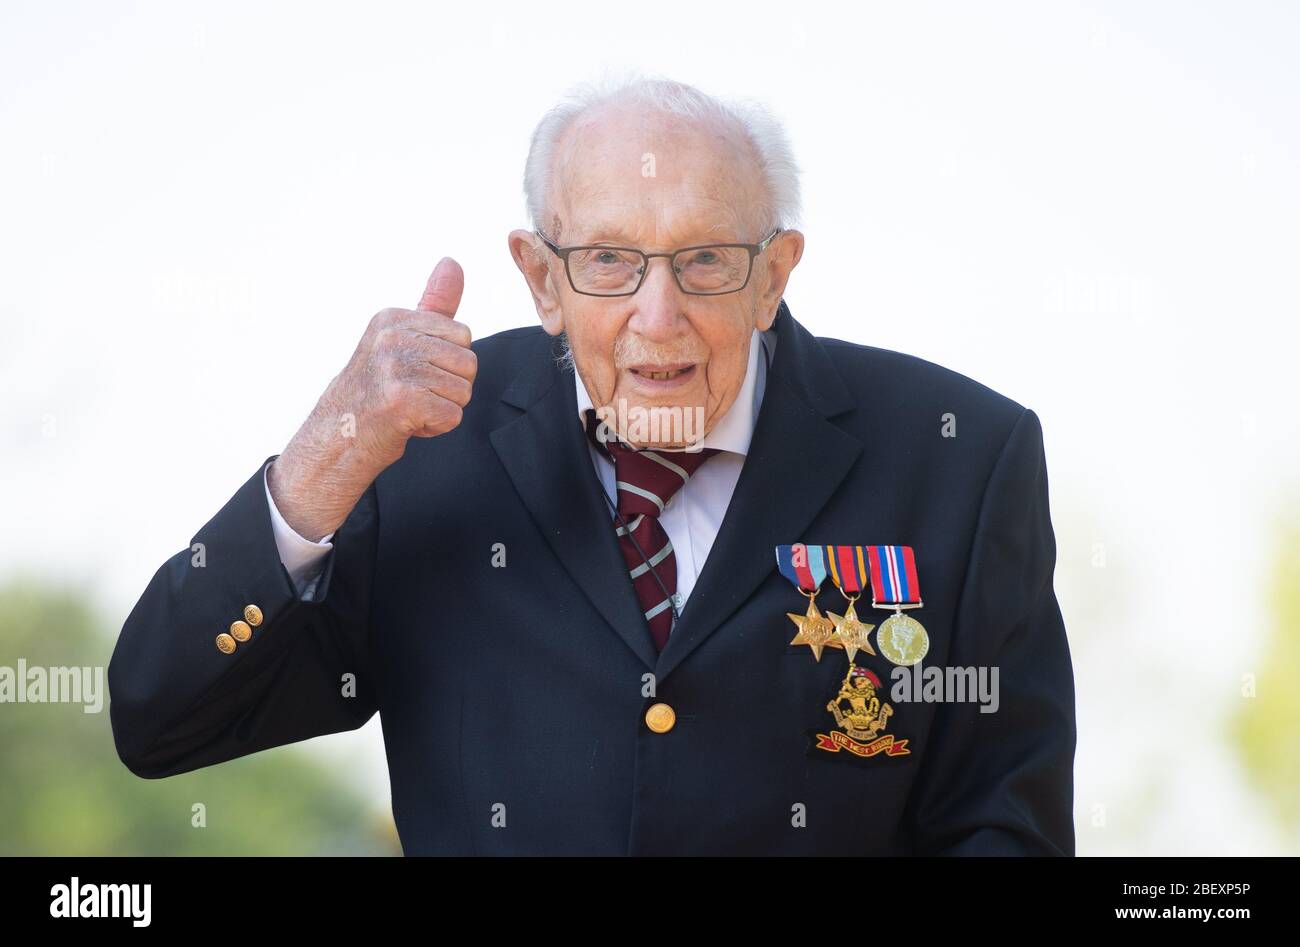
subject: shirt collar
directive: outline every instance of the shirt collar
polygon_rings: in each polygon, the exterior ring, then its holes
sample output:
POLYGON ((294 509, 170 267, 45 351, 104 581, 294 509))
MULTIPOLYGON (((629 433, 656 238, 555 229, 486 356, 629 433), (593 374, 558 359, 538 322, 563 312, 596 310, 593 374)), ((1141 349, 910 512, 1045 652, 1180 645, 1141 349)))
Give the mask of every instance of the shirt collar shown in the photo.
MULTIPOLYGON (((704 438, 701 448, 711 448, 746 455, 752 438, 754 426, 765 390, 766 376, 775 342, 776 332, 774 328, 764 332, 754 329, 751 336, 745 379, 731 407, 704 438)), ((576 369, 573 373, 576 395, 579 423, 584 421, 585 412, 594 406, 576 369)))

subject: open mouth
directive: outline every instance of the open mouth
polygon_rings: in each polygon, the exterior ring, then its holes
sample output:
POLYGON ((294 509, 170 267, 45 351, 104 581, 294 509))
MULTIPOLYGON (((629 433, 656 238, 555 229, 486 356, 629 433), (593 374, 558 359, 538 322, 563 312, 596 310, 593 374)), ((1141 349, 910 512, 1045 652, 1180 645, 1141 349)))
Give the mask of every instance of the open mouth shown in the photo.
POLYGON ((630 372, 640 378, 653 381, 667 381, 677 379, 692 372, 696 366, 692 364, 681 366, 639 366, 629 367, 630 372))

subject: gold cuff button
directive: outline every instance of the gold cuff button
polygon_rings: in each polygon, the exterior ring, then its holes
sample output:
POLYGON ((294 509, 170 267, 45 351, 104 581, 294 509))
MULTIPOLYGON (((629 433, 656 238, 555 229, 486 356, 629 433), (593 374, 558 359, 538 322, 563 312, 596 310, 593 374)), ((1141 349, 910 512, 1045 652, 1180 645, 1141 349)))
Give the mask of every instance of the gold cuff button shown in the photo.
POLYGON ((670 705, 661 702, 655 704, 648 708, 645 714, 645 721, 648 728, 655 733, 666 733, 674 727, 676 719, 676 713, 670 705))
POLYGON ((263 613, 256 605, 250 604, 244 607, 243 614, 244 619, 250 626, 257 627, 263 622, 263 613))
POLYGON ((216 638, 216 644, 221 653, 230 654, 236 650, 236 642, 229 634, 221 633, 216 638))
POLYGON ((248 623, 241 620, 236 620, 230 625, 229 634, 236 640, 240 642, 247 642, 251 637, 251 629, 248 623))

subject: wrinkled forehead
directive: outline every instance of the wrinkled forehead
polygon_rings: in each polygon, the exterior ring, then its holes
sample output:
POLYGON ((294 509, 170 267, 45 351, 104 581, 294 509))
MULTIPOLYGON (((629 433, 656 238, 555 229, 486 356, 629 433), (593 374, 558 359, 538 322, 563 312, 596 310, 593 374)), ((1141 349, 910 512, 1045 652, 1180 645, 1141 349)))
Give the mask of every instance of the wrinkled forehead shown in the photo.
POLYGON ((560 243, 621 243, 653 251, 707 242, 755 242, 765 235, 758 234, 762 179, 752 149, 740 130, 715 122, 701 125, 671 116, 640 116, 623 111, 604 111, 579 119, 566 134, 556 157, 551 227, 561 229, 560 243))

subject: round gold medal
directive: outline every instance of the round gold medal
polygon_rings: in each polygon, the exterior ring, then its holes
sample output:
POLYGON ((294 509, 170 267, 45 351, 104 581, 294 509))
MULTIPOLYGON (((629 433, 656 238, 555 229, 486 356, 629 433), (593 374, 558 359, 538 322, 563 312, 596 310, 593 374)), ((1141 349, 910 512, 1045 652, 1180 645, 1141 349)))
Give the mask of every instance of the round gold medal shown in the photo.
POLYGON ((916 620, 902 613, 895 613, 881 623, 877 631, 877 643, 881 653, 896 665, 910 666, 919 663, 929 650, 928 636, 923 626, 916 620))

